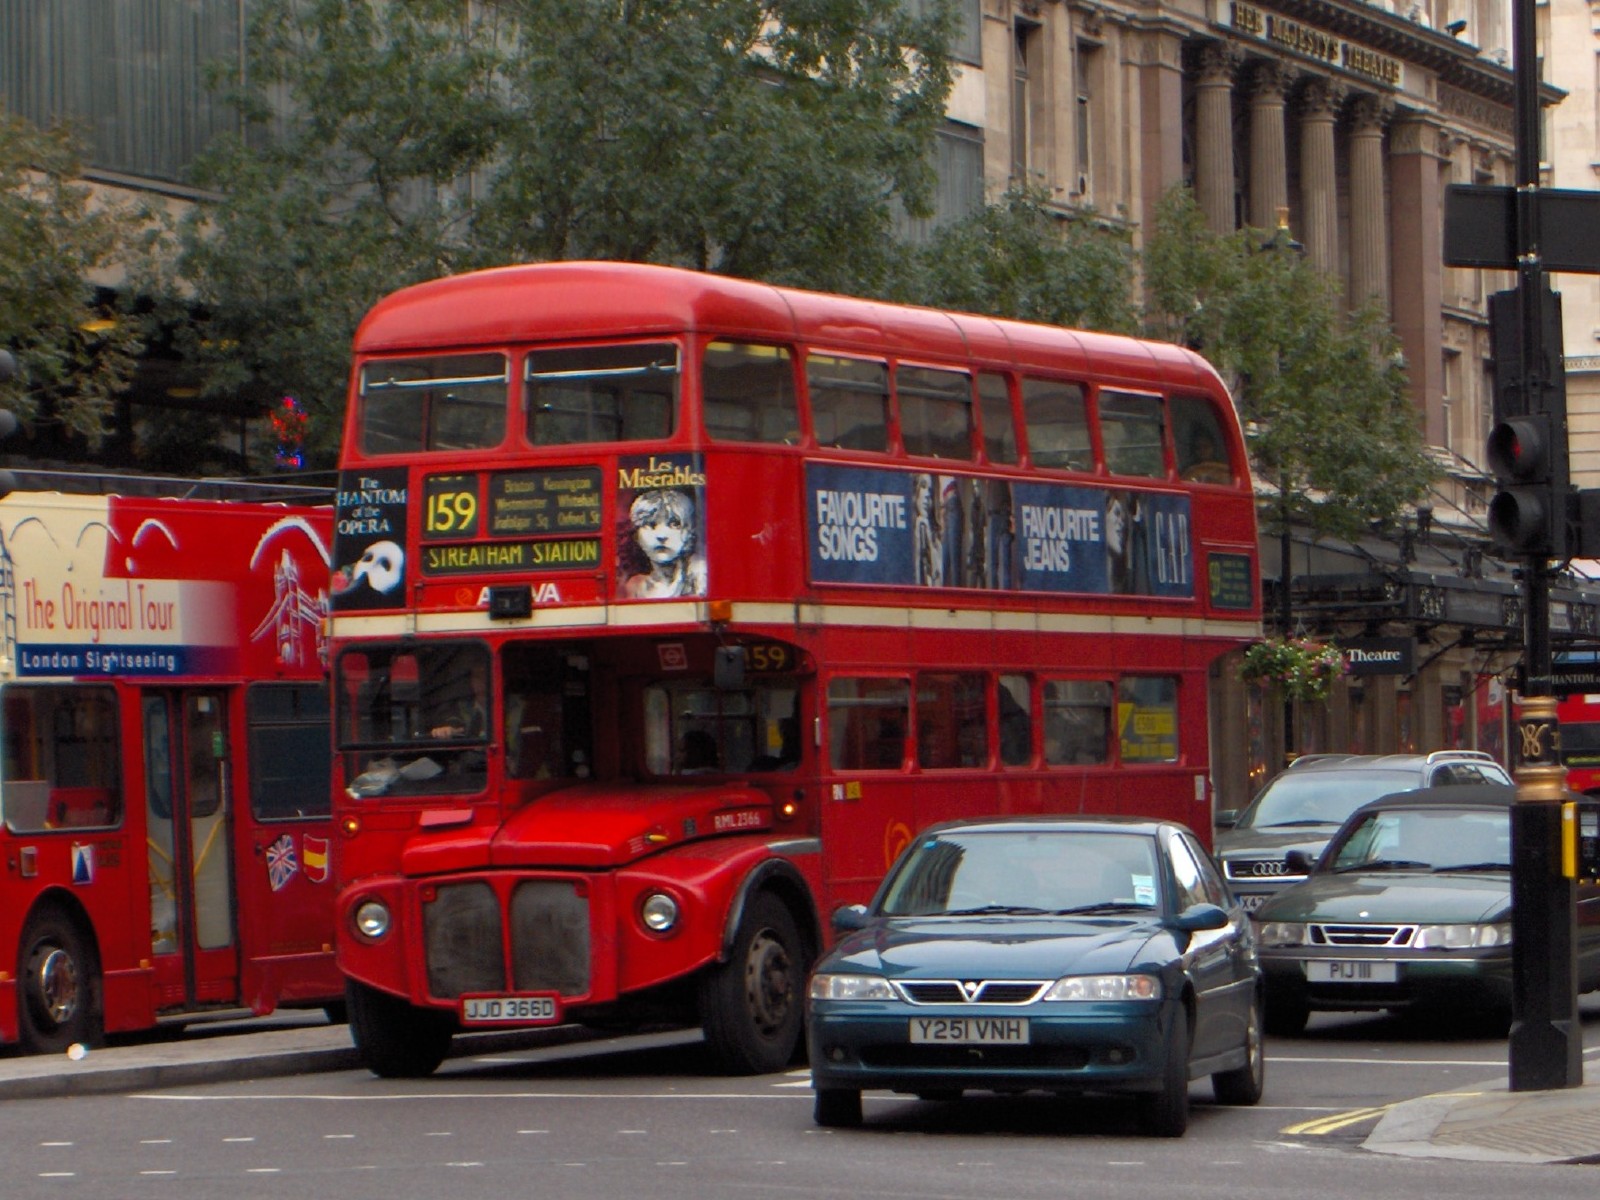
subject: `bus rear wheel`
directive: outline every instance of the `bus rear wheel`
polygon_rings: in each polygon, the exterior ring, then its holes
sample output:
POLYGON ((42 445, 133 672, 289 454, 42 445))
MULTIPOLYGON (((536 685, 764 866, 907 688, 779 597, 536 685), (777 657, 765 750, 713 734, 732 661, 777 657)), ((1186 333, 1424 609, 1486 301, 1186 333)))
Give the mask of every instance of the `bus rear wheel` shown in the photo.
POLYGON ((59 1053, 76 1043, 95 1045, 101 1033, 96 964, 91 946, 78 924, 62 912, 46 908, 34 914, 26 925, 20 947, 18 968, 20 1035, 22 1046, 28 1053, 59 1053))
POLYGON ((454 1030, 453 1021, 446 1015, 414 1007, 404 1000, 352 980, 347 982, 346 1008, 353 1042, 364 1065, 375 1074, 384 1078, 418 1078, 433 1074, 449 1052, 454 1030))
POLYGON ((801 939, 789 909, 775 897, 764 892, 752 898, 742 916, 728 961, 713 966, 703 977, 700 986, 700 1012, 707 1045, 717 1066, 729 1074, 766 1074, 785 1069, 798 1049, 802 1023, 802 989, 806 968, 801 939))

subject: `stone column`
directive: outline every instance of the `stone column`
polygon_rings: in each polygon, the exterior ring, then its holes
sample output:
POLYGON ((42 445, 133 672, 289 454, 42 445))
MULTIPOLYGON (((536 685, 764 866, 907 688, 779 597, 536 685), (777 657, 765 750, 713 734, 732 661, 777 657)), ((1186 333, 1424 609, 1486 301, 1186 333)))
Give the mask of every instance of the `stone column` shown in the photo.
POLYGON ((1148 30, 1140 34, 1139 99, 1140 157, 1134 168, 1138 173, 1141 210, 1134 216, 1138 229, 1149 232, 1161 201, 1169 189, 1183 180, 1183 75, 1182 38, 1166 30, 1148 30))
POLYGON ((1303 90, 1300 97, 1301 153, 1301 235, 1309 261, 1320 270, 1330 273, 1337 269, 1337 183, 1334 130, 1337 113, 1344 96, 1343 87, 1330 81, 1314 78, 1303 90))
POLYGON ((1286 64, 1274 61, 1258 63, 1252 74, 1248 223, 1254 228, 1271 231, 1277 227, 1279 212, 1288 206, 1285 124, 1286 96, 1294 78, 1294 71, 1286 64))
POLYGON ((1392 309, 1394 326, 1405 354, 1412 397, 1422 418, 1424 438, 1431 445, 1444 445, 1443 393, 1444 389, 1442 302, 1443 267, 1439 249, 1442 243, 1442 129, 1419 114, 1397 116, 1390 134, 1389 164, 1392 183, 1392 309))
MULTIPOLYGON (((1383 130, 1393 111, 1392 102, 1373 95, 1358 96, 1351 105, 1350 174, 1351 202, 1350 241, 1350 284, 1347 295, 1352 306, 1358 306, 1375 297, 1388 307, 1390 300, 1388 223, 1385 216, 1383 130)), ((1431 243, 1437 254, 1438 241, 1431 243)))
POLYGON ((1242 57, 1241 52, 1231 44, 1213 43, 1202 49, 1196 95, 1195 188, 1197 202, 1211 230, 1224 235, 1235 229, 1235 201, 1232 95, 1234 76, 1242 57))

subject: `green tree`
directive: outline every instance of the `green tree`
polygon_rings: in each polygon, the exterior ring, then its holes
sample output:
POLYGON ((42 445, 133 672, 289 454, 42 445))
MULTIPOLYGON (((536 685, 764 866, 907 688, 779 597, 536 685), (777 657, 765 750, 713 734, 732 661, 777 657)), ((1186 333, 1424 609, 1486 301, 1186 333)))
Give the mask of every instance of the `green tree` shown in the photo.
POLYGON ((1209 231, 1188 190, 1180 187, 1163 200, 1142 259, 1148 292, 1147 327, 1153 335, 1180 342, 1203 352, 1233 386, 1256 475, 1277 488, 1267 522, 1269 533, 1300 525, 1320 534, 1356 536, 1376 522, 1389 522, 1422 497, 1437 472, 1427 454, 1396 339, 1379 304, 1346 312, 1336 283, 1293 250, 1284 234, 1264 245, 1259 231, 1243 230, 1223 236, 1209 231))
POLYGON ((1134 254, 1127 232, 1099 221, 1092 212, 1075 212, 1065 219, 1050 207, 1041 190, 1014 187, 998 200, 963 219, 936 229, 927 242, 908 250, 900 278, 893 289, 895 298, 939 307, 1079 328, 1131 333, 1139 327, 1133 300, 1134 254))
POLYGON ((82 180, 80 142, 69 128, 45 130, 0 109, 0 270, 0 346, 9 346, 19 365, 16 379, 0 386, 0 404, 17 414, 36 451, 59 455, 75 445, 97 447, 107 432, 114 397, 129 385, 142 344, 140 325, 99 301, 92 279, 113 279, 137 251, 143 220, 133 208, 95 199, 82 180))
POLYGON ((898 0, 512 0, 467 8, 455 0, 262 0, 248 36, 248 89, 236 97, 251 122, 249 138, 217 144, 200 165, 196 181, 220 194, 179 229, 182 280, 209 315, 188 348, 215 392, 296 396, 312 416, 309 449, 325 463, 337 442, 351 336, 363 312, 384 293, 410 283, 470 268, 531 260, 586 257, 655 261, 831 290, 880 291, 892 269, 892 203, 927 212, 930 150, 951 82, 946 49, 954 17, 948 3, 914 19, 898 0))

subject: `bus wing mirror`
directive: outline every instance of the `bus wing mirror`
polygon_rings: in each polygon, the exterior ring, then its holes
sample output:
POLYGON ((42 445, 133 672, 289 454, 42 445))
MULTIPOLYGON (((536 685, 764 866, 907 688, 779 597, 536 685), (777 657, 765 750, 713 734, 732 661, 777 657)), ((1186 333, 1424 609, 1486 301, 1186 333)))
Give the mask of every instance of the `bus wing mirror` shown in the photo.
POLYGON ((745 687, 745 654, 743 646, 721 646, 716 648, 714 660, 714 686, 720 690, 735 690, 745 687))

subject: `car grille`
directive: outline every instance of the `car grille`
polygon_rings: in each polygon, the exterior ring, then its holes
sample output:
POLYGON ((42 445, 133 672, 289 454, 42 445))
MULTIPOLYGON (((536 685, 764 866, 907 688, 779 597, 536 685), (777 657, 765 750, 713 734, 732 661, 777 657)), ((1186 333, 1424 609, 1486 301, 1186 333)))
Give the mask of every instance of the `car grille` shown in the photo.
POLYGON ((1380 947, 1405 947, 1410 945, 1416 928, 1409 925, 1324 924, 1313 924, 1308 927, 1308 941, 1314 945, 1380 947))
POLYGON ((1244 881, 1256 881, 1272 879, 1303 878, 1304 876, 1290 871, 1284 859, 1227 859, 1224 864, 1226 875, 1229 880, 1244 881))
POLYGON ((1034 1003, 1051 981, 984 981, 928 980, 924 981, 900 981, 896 984, 909 1003, 919 1005, 980 1004, 1024 1005, 1034 1003))

